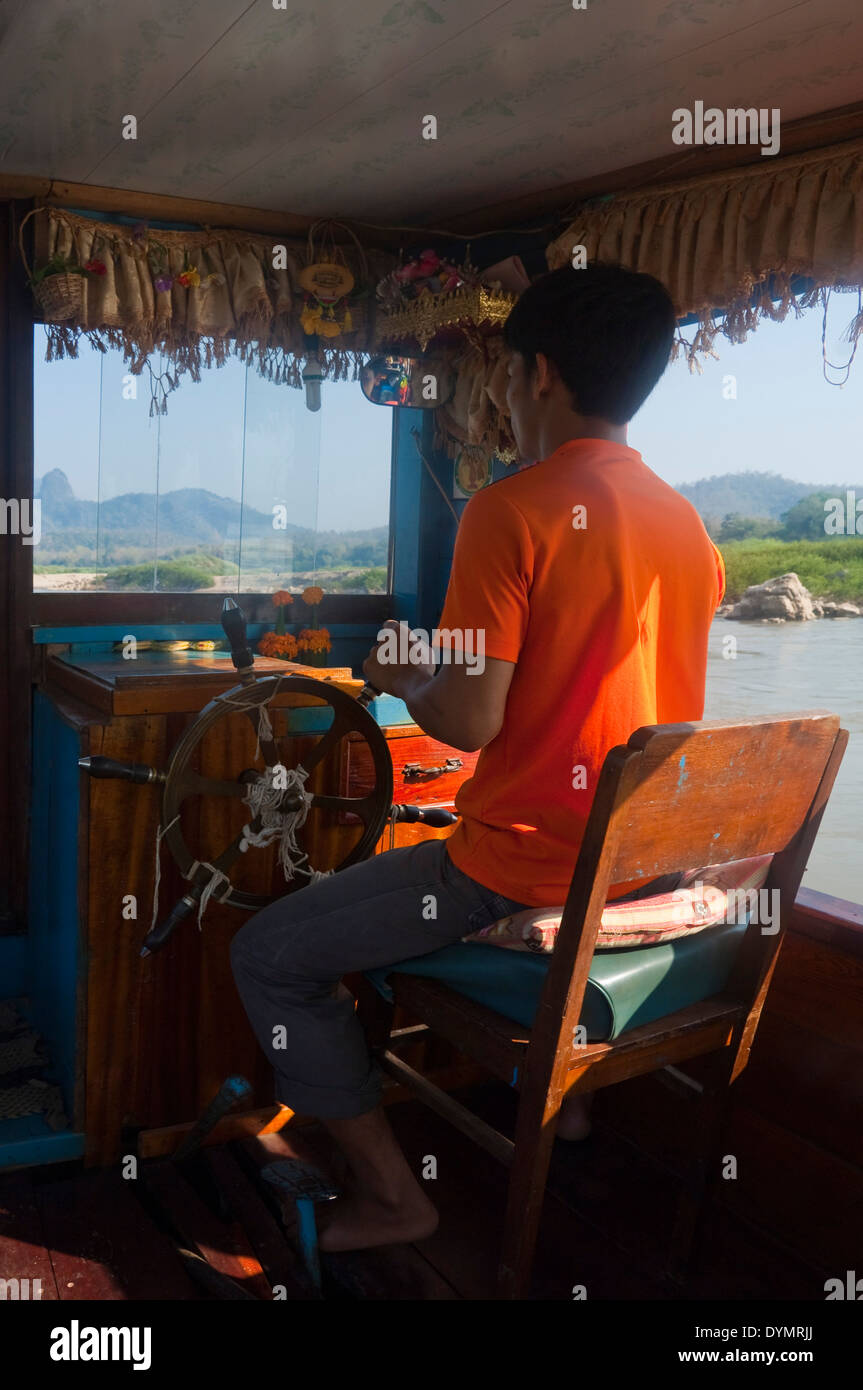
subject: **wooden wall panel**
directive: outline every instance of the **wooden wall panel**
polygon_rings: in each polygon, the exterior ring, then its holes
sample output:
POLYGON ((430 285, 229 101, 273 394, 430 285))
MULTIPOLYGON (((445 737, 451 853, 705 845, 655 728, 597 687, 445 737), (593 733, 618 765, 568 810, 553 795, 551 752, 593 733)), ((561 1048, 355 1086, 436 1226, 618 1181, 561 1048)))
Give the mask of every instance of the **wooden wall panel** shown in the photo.
MULTIPOLYGON (((269 1070, 257 1046, 233 984, 228 952, 232 936, 248 918, 247 914, 214 902, 208 905, 200 933, 193 921, 185 923, 161 952, 142 960, 138 950, 150 923, 155 872, 155 843, 161 801, 157 787, 96 780, 90 782, 89 952, 87 1014, 87 1109, 88 1160, 105 1164, 118 1156, 121 1130, 125 1124, 151 1127, 195 1118, 228 1074, 240 1072, 255 1085, 255 1103, 264 1104, 272 1097, 269 1070), (122 920, 123 895, 134 893, 138 901, 138 921, 122 920)), ((93 738, 92 751, 123 760, 166 766, 178 731, 176 718, 160 715, 116 718, 93 738)), ((186 886, 165 847, 161 856, 160 919, 182 894, 186 886)), ((188 817, 188 835, 193 841, 201 818, 200 807, 191 805, 188 817)), ((208 804, 203 818, 217 822, 222 808, 208 804)), ((217 838, 217 826, 205 826, 217 838)))
MULTIPOLYGON (((863 1231, 863 1049, 860 1045, 860 992, 863 987, 863 957, 792 929, 784 942, 747 1068, 733 1088, 731 1113, 723 1151, 738 1158, 738 1177, 718 1184, 714 1195, 721 1205, 755 1225, 813 1270, 840 1275, 857 1260, 863 1231)), ((625 1083, 598 1094, 595 1115, 663 1163, 675 1166, 687 1152, 698 1103, 693 1092, 661 1073, 625 1083)), ((699 1061, 680 1066, 690 1077, 701 1074, 699 1061)))

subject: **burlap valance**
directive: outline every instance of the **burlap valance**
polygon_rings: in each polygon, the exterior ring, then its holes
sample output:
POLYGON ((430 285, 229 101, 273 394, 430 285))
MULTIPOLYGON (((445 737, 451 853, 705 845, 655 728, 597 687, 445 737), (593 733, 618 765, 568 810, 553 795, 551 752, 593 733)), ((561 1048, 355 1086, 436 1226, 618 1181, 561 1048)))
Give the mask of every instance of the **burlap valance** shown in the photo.
MULTIPOLYGON (((717 331, 738 342, 764 317, 781 319, 792 308, 824 301, 832 288, 860 288, 863 283, 863 139, 827 149, 782 159, 764 158, 760 164, 631 194, 617 195, 595 206, 586 205, 564 233, 547 248, 547 260, 551 270, 570 263, 574 246, 585 246, 587 260, 611 260, 654 275, 667 285, 680 317, 697 314, 700 326, 690 343, 683 344, 692 362, 696 353, 709 350, 717 331), (812 279, 814 286, 802 299, 795 298, 791 281, 799 275, 812 279), (723 311, 725 320, 717 325, 712 310, 723 311)), ((863 327, 859 314, 850 327, 850 339, 855 342, 863 327)))
MULTIPOLYGON (((275 381, 299 386, 308 344, 299 321, 304 297, 297 279, 308 255, 306 242, 229 230, 171 231, 101 222, 53 207, 37 215, 36 267, 57 253, 82 266, 94 260, 101 262, 105 272, 86 276, 82 312, 70 321, 47 324, 48 359, 76 354, 80 338, 85 335, 97 348, 121 348, 135 375, 149 366, 157 408, 164 408, 164 394, 184 372, 198 381, 202 367, 221 364, 231 354, 253 363, 262 374, 275 381), (187 267, 193 268, 201 284, 185 288, 177 280, 187 267), (156 378, 158 353, 168 361, 167 381, 156 378), (285 246, 284 268, 273 268, 275 246, 285 246), (169 288, 159 289, 160 277, 171 280, 169 288)), ((352 366, 355 372, 371 341, 375 282, 394 267, 391 255, 371 250, 362 257, 355 247, 345 247, 345 258, 360 285, 364 282, 369 292, 356 300, 353 317, 355 331, 331 341, 320 340, 318 352, 328 378, 346 377, 352 366)))
POLYGON ((463 452, 485 458, 496 456, 509 463, 514 462, 517 454, 510 429, 506 400, 507 375, 506 366, 507 356, 501 334, 496 334, 470 346, 455 357, 452 363, 456 381, 452 399, 436 411, 436 443, 452 458, 463 452))

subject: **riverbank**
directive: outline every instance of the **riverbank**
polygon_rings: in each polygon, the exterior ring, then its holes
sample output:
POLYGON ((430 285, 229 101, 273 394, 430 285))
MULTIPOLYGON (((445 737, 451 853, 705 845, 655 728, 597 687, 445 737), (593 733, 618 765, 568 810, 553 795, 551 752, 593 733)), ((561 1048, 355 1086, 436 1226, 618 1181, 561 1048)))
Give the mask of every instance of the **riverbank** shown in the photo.
POLYGON ((863 605, 847 600, 820 599, 813 596, 793 571, 747 588, 736 602, 721 606, 717 615, 734 620, 771 623, 804 622, 824 618, 830 619, 863 617, 863 605))
POLYGON ((863 536, 785 542, 769 538, 732 541, 719 544, 726 568, 726 602, 732 603, 740 599, 748 588, 793 571, 813 597, 826 602, 848 601, 863 604, 863 536))

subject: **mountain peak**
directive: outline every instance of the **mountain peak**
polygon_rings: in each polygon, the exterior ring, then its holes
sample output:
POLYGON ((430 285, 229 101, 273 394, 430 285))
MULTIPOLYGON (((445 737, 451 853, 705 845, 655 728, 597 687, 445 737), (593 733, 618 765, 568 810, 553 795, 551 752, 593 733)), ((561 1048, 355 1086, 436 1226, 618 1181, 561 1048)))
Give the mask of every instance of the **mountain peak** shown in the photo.
POLYGON ((61 469, 55 468, 45 474, 34 490, 35 494, 41 497, 45 501, 55 503, 60 502, 73 501, 75 496, 67 477, 61 469))

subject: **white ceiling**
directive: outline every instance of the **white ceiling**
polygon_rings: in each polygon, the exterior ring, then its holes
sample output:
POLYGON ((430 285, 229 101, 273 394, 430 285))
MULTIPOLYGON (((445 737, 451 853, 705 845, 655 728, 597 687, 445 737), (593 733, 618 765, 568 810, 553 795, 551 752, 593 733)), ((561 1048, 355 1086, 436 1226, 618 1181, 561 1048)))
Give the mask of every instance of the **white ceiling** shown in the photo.
POLYGON ((671 142, 672 110, 702 100, 708 105, 780 108, 782 123, 863 99, 863 6, 842 0, 586 0, 586 10, 574 10, 570 0, 286 0, 284 11, 267 0, 4 0, 0 5, 0 173, 32 175, 314 215, 343 216, 377 222, 428 222, 681 151, 671 142), (121 139, 121 119, 130 113, 138 118, 138 140, 121 139), (438 140, 423 141, 420 122, 429 113, 438 119, 438 140))

